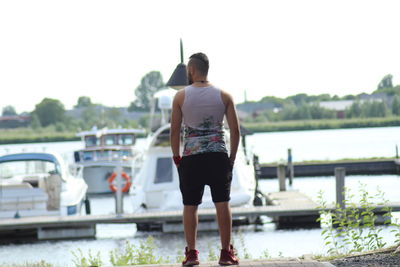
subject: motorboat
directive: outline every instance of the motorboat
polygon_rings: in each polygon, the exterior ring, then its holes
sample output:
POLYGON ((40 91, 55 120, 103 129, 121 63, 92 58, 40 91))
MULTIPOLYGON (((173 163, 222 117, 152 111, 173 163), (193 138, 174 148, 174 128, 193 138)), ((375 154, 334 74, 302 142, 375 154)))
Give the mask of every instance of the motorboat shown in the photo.
POLYGON ((84 145, 83 149, 74 152, 74 158, 78 168, 83 168, 83 177, 88 186, 88 194, 108 193, 112 193, 116 191, 115 180, 116 174, 115 169, 119 166, 123 169, 122 176, 124 178, 122 192, 128 192, 134 174, 140 168, 138 159, 141 155, 141 151, 135 148, 136 138, 138 134, 143 134, 146 132, 142 129, 99 129, 95 128, 89 131, 84 131, 77 134, 81 138, 84 145), (132 164, 133 160, 136 164, 134 167, 132 164))
POLYGON ((0 219, 7 218, 18 218, 36 216, 57 216, 80 215, 83 204, 87 201, 86 196, 88 186, 83 179, 81 173, 72 174, 61 156, 55 153, 20 153, 5 155, 0 157, 0 219))
MULTIPOLYGON (((177 170, 172 159, 172 152, 170 146, 170 123, 168 123, 168 115, 172 107, 172 100, 176 91, 171 89, 165 89, 157 93, 154 97, 158 98, 159 108, 163 114, 161 126, 153 133, 149 134, 148 139, 148 147, 143 158, 143 164, 131 187, 130 193, 133 206, 133 211, 137 213, 141 212, 170 211, 183 209, 182 199, 179 187, 179 179, 177 170)), ((230 206, 235 207, 242 207, 251 206, 255 197, 256 183, 252 156, 245 152, 244 146, 240 143, 233 171, 230 206)), ((213 208, 214 206, 211 198, 211 194, 208 186, 206 186, 203 197, 202 203, 199 207, 200 209, 213 208)), ((158 223, 143 223, 137 225, 138 230, 147 230, 163 228, 162 230, 166 232, 165 225, 154 225, 158 223)), ((229 148, 229 138, 226 138, 227 144, 229 148)), ((226 136, 229 137, 229 131, 226 131, 226 136)))

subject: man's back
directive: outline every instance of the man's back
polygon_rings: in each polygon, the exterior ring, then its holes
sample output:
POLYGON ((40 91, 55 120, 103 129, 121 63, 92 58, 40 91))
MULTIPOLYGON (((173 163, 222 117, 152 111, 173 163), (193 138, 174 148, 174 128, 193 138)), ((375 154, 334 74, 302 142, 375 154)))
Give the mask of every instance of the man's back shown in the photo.
POLYGON ((185 127, 184 142, 184 150, 183 155, 185 156, 203 153, 214 152, 221 152, 228 153, 225 144, 223 128, 223 120, 226 108, 221 96, 221 90, 211 85, 206 87, 201 87, 189 86, 184 89, 184 94, 185 94, 182 106, 182 114, 185 127))

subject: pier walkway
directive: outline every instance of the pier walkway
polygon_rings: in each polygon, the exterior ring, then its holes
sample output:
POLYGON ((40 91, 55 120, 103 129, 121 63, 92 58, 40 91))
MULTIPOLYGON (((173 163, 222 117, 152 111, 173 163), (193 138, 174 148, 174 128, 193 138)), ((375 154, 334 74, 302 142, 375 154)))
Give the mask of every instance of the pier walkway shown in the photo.
MULTIPOLYGON (((334 176, 334 169, 338 167, 344 167, 346 170, 346 175, 360 175, 383 174, 400 174, 400 159, 386 159, 364 160, 360 159, 360 160, 327 161, 325 162, 293 162, 294 173, 294 177, 309 177, 330 176, 334 176)), ((260 178, 277 178, 277 164, 264 164, 266 163, 260 165, 260 178)))
MULTIPOLYGON (((4 233, 13 235, 13 232, 24 230, 38 230, 38 239, 80 238, 95 237, 95 224, 134 223, 138 224, 155 223, 162 224, 165 231, 169 224, 178 224, 182 229, 182 211, 166 211, 164 212, 154 212, 134 213, 124 214, 69 216, 24 217, 13 219, 4 219, 0 220, 0 236, 4 233)), ((272 205, 232 208, 232 212, 233 218, 243 217, 248 219, 249 223, 256 223, 259 216, 269 216, 278 226, 287 227, 309 225, 320 226, 315 222, 319 215, 319 211, 317 203, 313 202, 308 196, 296 191, 286 191, 267 194, 272 205)), ((208 221, 215 221, 215 209, 199 209, 199 220, 208 221)), ((387 203, 392 209, 392 211, 400 211, 400 203, 387 203)), ((376 209, 380 209, 384 207, 377 206, 376 209)), ((173 227, 175 232, 180 230, 173 227)), ((333 206, 328 209, 334 209, 333 206)))

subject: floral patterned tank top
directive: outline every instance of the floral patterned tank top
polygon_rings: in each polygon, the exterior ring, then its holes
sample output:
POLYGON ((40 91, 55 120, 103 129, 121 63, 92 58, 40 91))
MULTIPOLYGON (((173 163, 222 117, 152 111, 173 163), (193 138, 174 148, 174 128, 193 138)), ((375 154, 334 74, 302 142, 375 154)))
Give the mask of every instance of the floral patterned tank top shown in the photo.
POLYGON ((227 153, 226 143, 224 137, 223 122, 225 111, 225 106, 221 97, 221 90, 213 86, 201 87, 187 86, 189 87, 184 88, 185 92, 184 102, 182 108, 184 127, 184 147, 183 156, 187 156, 196 154, 212 152, 222 152, 227 153))

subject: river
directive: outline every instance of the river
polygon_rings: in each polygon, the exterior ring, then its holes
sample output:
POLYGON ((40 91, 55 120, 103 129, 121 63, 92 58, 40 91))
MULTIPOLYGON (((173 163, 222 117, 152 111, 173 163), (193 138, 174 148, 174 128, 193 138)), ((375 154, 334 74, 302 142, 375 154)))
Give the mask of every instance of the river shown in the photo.
MULTIPOLYGON (((274 162, 286 159, 287 148, 293 149, 293 156, 295 161, 377 157, 395 157, 395 146, 400 144, 400 127, 386 127, 384 128, 372 128, 264 133, 258 133, 248 137, 247 144, 260 158, 260 162, 274 162)), ((119 225, 98 225, 96 240, 79 240, 44 242, 21 244, 0 245, 0 264, 35 262, 42 260, 61 266, 75 266, 71 263, 74 258, 71 251, 77 252, 78 247, 85 255, 90 250, 95 253, 100 252, 102 259, 108 263, 110 250, 123 247, 126 241, 136 244, 146 239, 149 233, 145 233, 137 232, 134 224, 123 224, 119 225)), ((252 257, 259 258, 266 252, 272 256, 300 256, 304 254, 322 254, 326 253, 320 229, 277 230, 273 224, 268 223, 256 230, 253 226, 242 228, 233 233, 234 242, 239 251, 243 251, 243 244, 252 257)), ((379 176, 346 176, 346 184, 355 194, 360 183, 365 184, 370 194, 376 193, 378 185, 385 193, 385 197, 391 201, 400 201, 400 195, 397 190, 400 186, 400 177, 396 175, 383 175, 379 176)), ((81 142, 62 142, 54 143, 0 145, 0 155, 10 153, 25 151, 56 151, 60 153, 68 160, 72 160, 72 151, 81 148, 81 142)), ((334 186, 334 176, 313 178, 294 179, 293 189, 303 192, 315 200, 319 191, 323 190, 324 199, 330 202, 334 200, 335 195, 334 186)), ((181 254, 185 244, 181 234, 150 233, 154 237, 159 255, 170 255, 171 260, 181 254)), ((216 251, 219 243, 218 233, 214 232, 198 234, 198 247, 200 251, 200 259, 206 260, 210 247, 216 251)), ((92 209, 94 214, 103 214, 114 213, 114 198, 107 196, 92 198, 92 209)), ((259 183, 263 192, 270 192, 278 190, 278 184, 276 180, 263 180, 259 183)), ((383 227, 382 234, 387 244, 393 244, 394 237, 389 228, 383 227)), ((124 202, 124 211, 131 212, 129 198, 125 197, 124 202)), ((140 138, 137 146, 143 146, 145 142, 140 138)))

